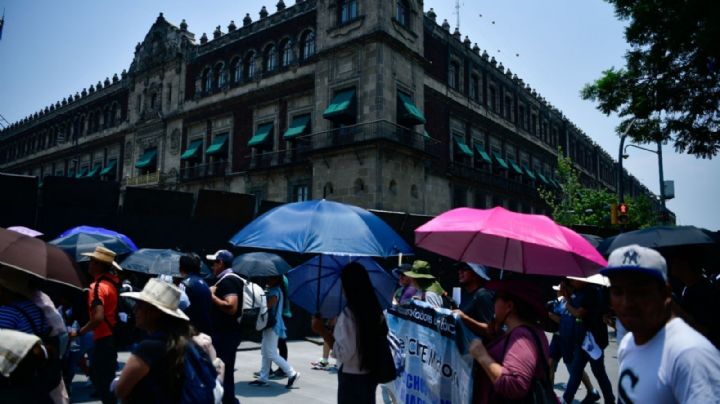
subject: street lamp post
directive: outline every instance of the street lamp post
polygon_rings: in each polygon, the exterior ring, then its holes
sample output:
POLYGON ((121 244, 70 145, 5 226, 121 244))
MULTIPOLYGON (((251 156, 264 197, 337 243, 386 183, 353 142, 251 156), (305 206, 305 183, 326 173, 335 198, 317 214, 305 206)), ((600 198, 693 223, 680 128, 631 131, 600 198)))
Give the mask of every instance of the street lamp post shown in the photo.
POLYGON ((630 144, 624 147, 622 158, 629 157, 626 153, 627 148, 632 147, 653 153, 658 156, 658 163, 659 177, 660 189, 659 194, 663 212, 665 211, 665 201, 666 199, 664 187, 664 177, 662 159, 662 148, 661 150, 662 142, 658 140, 657 145, 657 151, 647 148, 632 144, 630 144))
POLYGON ((624 175, 623 169, 624 147, 625 140, 630 130, 635 123, 636 119, 632 119, 625 130, 621 136, 620 141, 618 160, 618 168, 617 179, 618 183, 617 187, 618 193, 618 205, 624 202, 624 175))

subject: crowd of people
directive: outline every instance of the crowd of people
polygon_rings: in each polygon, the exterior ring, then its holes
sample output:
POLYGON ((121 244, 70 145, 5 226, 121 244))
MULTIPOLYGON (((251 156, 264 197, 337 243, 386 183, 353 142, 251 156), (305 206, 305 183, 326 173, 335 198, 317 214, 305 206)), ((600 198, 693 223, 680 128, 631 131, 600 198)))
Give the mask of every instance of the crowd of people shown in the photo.
MULTIPOLYGON (((484 266, 457 262, 458 291, 450 296, 435 278, 429 261, 417 260, 394 269, 399 284, 391 303, 402 306, 416 300, 452 311, 475 336, 469 348, 473 362, 473 403, 491 403, 524 400, 528 402, 572 402, 581 383, 587 391, 583 404, 600 401, 628 403, 649 402, 714 402, 720 395, 720 354, 718 350, 718 310, 718 292, 692 261, 679 254, 664 258, 659 252, 635 245, 614 250, 602 272, 610 282, 604 287, 582 278, 566 278, 553 288, 557 298, 547 305, 542 284, 518 277, 492 280, 484 266), (604 352, 609 343, 608 325, 616 330, 618 341, 619 380, 615 387, 606 373, 604 352), (570 374, 560 398, 554 396, 555 372, 562 359, 570 374), (595 389, 584 369, 588 363, 598 385, 595 389), (684 284, 671 286, 669 274, 684 284), (546 336, 547 331, 554 333, 550 344, 546 336)), ((232 271, 233 253, 223 249, 205 257, 212 264, 213 282, 200 275, 201 258, 190 254, 180 257, 180 275, 170 279, 150 278, 139 291, 123 274, 113 251, 100 246, 88 255, 89 288, 79 305, 61 296, 54 300, 41 291, 36 279, 19 271, 0 270, 0 338, 13 338, 9 352, 0 353, 0 395, 3 402, 63 403, 69 400, 68 386, 83 362, 97 396, 103 402, 155 403, 198 402, 236 403, 234 369, 237 349, 245 335, 241 323, 247 280, 232 271), (128 348, 131 354, 117 376, 119 348, 128 348)), ((324 341, 322 359, 312 366, 327 368, 331 351, 338 365, 338 403, 374 403, 378 384, 379 351, 383 346, 389 328, 366 269, 356 261, 343 268, 340 277, 346 304, 336 319, 313 317, 311 327, 324 341)), ((266 387, 270 378, 286 377, 288 390, 297 385, 300 373, 288 362, 285 319, 290 316, 287 279, 281 275, 262 278, 268 313, 267 323, 262 331, 260 368, 250 386, 266 387)))

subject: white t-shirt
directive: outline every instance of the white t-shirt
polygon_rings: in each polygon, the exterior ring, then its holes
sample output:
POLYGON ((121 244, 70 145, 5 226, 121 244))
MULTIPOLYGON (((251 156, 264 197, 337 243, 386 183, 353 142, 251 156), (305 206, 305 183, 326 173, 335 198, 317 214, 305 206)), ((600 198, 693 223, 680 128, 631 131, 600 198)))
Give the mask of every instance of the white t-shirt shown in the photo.
POLYGON ((642 345, 636 345, 632 332, 628 333, 622 340, 618 349, 619 371, 618 394, 620 403, 711 403, 720 401, 720 352, 704 337, 679 318, 675 318, 670 321, 649 341, 642 345))

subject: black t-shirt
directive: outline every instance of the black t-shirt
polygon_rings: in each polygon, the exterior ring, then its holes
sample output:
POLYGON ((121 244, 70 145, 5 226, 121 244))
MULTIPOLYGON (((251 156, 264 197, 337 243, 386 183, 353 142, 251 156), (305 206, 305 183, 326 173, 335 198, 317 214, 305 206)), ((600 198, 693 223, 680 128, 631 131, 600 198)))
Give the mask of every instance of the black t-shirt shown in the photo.
POLYGON ((494 310, 493 293, 481 287, 471 293, 466 292, 464 287, 461 292, 461 299, 460 310, 474 320, 484 323, 488 323, 494 318, 494 310))
POLYGON ((230 295, 236 295, 238 299, 238 309, 235 315, 229 315, 223 312, 215 306, 213 306, 213 326, 216 331, 226 332, 231 331, 239 331, 239 325, 236 320, 242 313, 243 291, 244 285, 241 279, 236 275, 227 275, 220 280, 216 285, 215 296, 222 299, 230 295))
MULTIPOLYGON (((603 314, 607 311, 600 290, 593 286, 589 285, 575 291, 572 301, 572 305, 578 309, 583 307, 586 311, 586 315, 582 320, 582 324, 581 328, 591 332, 597 344, 604 349, 608 344, 608 337, 607 328, 602 319, 603 314)), ((576 337, 581 341, 584 337, 584 333, 581 329, 576 337)))
POLYGON ((162 335, 153 335, 139 343, 132 353, 148 365, 150 369, 149 373, 137 383, 128 398, 128 402, 133 403, 151 403, 170 402, 169 393, 164 387, 166 383, 163 379, 164 374, 169 371, 166 356, 166 338, 162 335))
POLYGON ((707 278, 704 278, 694 284, 683 289, 680 302, 681 307, 690 315, 692 319, 705 329, 705 335, 715 346, 720 346, 720 315, 717 309, 720 304, 720 299, 717 292, 707 278))

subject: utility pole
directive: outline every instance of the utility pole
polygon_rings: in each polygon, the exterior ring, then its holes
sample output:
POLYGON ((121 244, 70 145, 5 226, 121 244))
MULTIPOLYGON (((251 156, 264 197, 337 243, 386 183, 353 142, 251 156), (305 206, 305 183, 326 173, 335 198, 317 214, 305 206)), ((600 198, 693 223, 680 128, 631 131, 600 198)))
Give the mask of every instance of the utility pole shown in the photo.
POLYGON ((456 22, 456 29, 459 30, 460 28, 460 0, 456 0, 455 4, 456 22))
POLYGON ((635 122, 634 118, 629 124, 621 136, 620 141, 619 153, 618 158, 618 168, 617 179, 618 183, 617 187, 618 197, 618 204, 624 203, 624 174, 623 170, 624 148, 624 143, 626 138, 628 134, 635 122))

